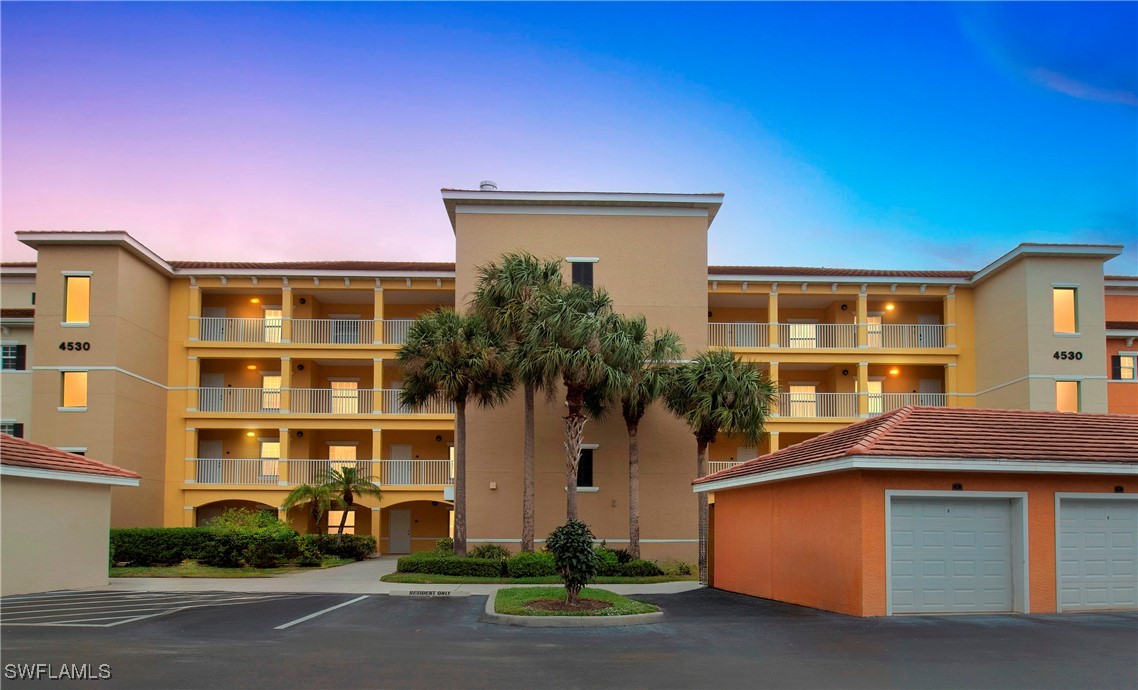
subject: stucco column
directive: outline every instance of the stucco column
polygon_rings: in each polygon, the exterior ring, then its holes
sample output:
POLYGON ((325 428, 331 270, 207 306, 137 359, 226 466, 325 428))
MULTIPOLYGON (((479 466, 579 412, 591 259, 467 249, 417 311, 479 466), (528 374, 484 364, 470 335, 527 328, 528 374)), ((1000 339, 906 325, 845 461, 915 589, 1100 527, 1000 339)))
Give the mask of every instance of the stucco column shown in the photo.
POLYGON ((281 343, 292 343, 292 324, 293 308, 292 289, 289 285, 282 286, 281 305, 282 310, 281 343))
POLYGON ((868 366, 868 362, 859 362, 857 374, 857 390, 858 394, 857 403, 858 413, 860 417, 869 417, 868 366))
POLYGON ((946 403, 947 407, 959 407, 959 401, 957 395, 958 391, 957 388, 958 384, 957 377, 957 364, 948 362, 945 366, 945 381, 946 403))
POLYGON ((288 428, 279 428, 279 438, 280 448, 278 466, 278 485, 283 486, 288 485, 288 481, 290 469, 288 460, 290 457, 290 433, 288 428))
POLYGON ((196 521, 195 510, 193 506, 184 506, 184 514, 183 527, 196 527, 196 521))
POLYGON ((372 408, 372 414, 378 414, 384 412, 383 405, 383 360, 376 357, 373 361, 373 378, 372 387, 373 391, 372 408))
POLYGON ((384 337, 385 331, 383 319, 384 319, 384 295, 383 290, 377 278, 377 284, 374 290, 373 302, 374 306, 373 337, 372 344, 380 344, 384 342, 384 337))
POLYGON ((857 327, 857 344, 859 348, 868 348, 868 299, 866 290, 866 286, 863 285, 857 299, 856 315, 857 327))
POLYGON ((943 317, 945 325, 945 340, 944 345, 947 347, 955 347, 957 343, 956 310, 956 302, 953 285, 948 293, 944 298, 944 313, 943 317))
POLYGON ((371 474, 375 479, 377 483, 381 483, 382 475, 382 463, 378 461, 383 458, 382 443, 382 429, 372 428, 371 465, 371 474))
POLYGON ((187 388, 186 405, 187 411, 199 411, 200 390, 200 360, 195 356, 189 356, 187 359, 187 388))
POLYGON ((376 553, 382 553, 381 541, 382 529, 382 509, 378 507, 371 507, 371 535, 376 539, 376 553))
POLYGON ((779 347, 778 309, 779 303, 777 289, 777 284, 772 286, 768 302, 768 343, 770 347, 779 347))
POLYGON ((200 287, 195 282, 191 282, 189 293, 188 313, 189 319, 188 336, 188 340, 192 341, 196 341, 200 339, 200 330, 201 304, 202 300, 200 287))
POLYGON ((280 373, 281 371, 280 411, 283 415, 289 413, 291 409, 291 399, 292 395, 291 386, 291 379, 292 369, 290 356, 283 356, 281 360, 280 373))
MULTIPOLYGON (((198 445, 198 429, 191 427, 187 427, 185 431, 185 452, 187 458, 197 458, 199 454, 198 445)), ((184 481, 191 483, 196 483, 197 469, 197 462, 191 461, 186 461, 184 471, 184 481)))
POLYGON ((768 452, 771 453, 778 451, 780 448, 780 435, 778 431, 771 431, 768 435, 768 452))
POLYGON ((779 361, 773 361, 769 363, 768 376, 774 385, 776 390, 776 395, 772 412, 772 414, 776 415, 780 414, 779 402, 780 398, 778 391, 780 391, 779 382, 779 361))

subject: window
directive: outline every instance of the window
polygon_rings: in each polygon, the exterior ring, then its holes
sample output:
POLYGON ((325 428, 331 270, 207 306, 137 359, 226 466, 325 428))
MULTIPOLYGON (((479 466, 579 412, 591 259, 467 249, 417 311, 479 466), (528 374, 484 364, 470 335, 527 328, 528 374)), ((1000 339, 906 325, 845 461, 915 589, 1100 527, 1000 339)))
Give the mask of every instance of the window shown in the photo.
POLYGON ((269 343, 280 343, 282 339, 283 310, 278 307, 264 307, 264 342, 269 343))
POLYGON ((264 438, 259 439, 260 447, 260 475, 263 477, 274 477, 279 476, 279 462, 281 449, 279 439, 273 439, 264 438))
POLYGON ((571 265, 572 269, 572 283, 575 285, 581 285, 592 289, 594 285, 594 263, 598 262, 596 258, 585 257, 569 257, 566 259, 571 265))
POLYGON ((62 375, 62 398, 61 402, 63 408, 87 408, 88 399, 88 371, 64 371, 62 375))
POLYGON ((883 379, 871 379, 867 381, 868 405, 868 413, 872 415, 882 414, 884 409, 883 379))
POLYGON ((331 381, 331 410, 333 414, 355 414, 359 412, 358 382, 354 381, 331 381))
POLYGON ((883 347, 883 331, 882 314, 878 313, 867 316, 867 346, 871 348, 879 348, 883 347))
POLYGON ((5 421, 6 422, 0 422, 0 433, 4 433, 19 438, 23 438, 24 434, 24 424, 22 423, 5 421))
POLYGON ((7 370, 26 370, 26 345, 18 344, 0 346, 0 369, 7 370))
POLYGON ((1078 333, 1077 304, 1077 288, 1053 288, 1053 303, 1054 333, 1073 334, 1078 333))
POLYGON ((1055 381, 1056 397, 1056 410, 1067 412, 1078 412, 1080 407, 1080 394, 1078 381, 1055 381))
POLYGON ((339 510, 331 510, 327 512, 328 518, 328 534, 338 534, 342 519, 344 523, 343 534, 355 534, 355 510, 347 511, 345 519, 345 511, 339 510))
POLYGON ((273 373, 262 373, 262 381, 261 404, 262 410, 269 411, 276 411, 280 410, 281 404, 281 375, 275 372, 273 373))
POLYGON ((817 348, 817 323, 808 322, 793 322, 789 324, 789 339, 788 346, 792 348, 817 348))
POLYGON ((91 276, 67 275, 65 279, 65 307, 64 322, 70 324, 88 324, 90 319, 90 298, 91 276))
POLYGON ((1111 357, 1111 379, 1116 380, 1131 381, 1138 380, 1138 354, 1134 353, 1121 353, 1111 357))
POLYGON ((329 443, 329 450, 330 469, 342 469, 355 467, 357 456, 357 448, 356 444, 340 443, 329 443))
POLYGON ((580 450, 580 455, 577 478, 577 487, 594 487, 593 478, 594 461, 592 448, 584 448, 580 450))
POLYGON ((789 384, 789 402, 790 406, 789 417, 803 417, 808 418, 817 416, 817 397, 815 384, 789 384))

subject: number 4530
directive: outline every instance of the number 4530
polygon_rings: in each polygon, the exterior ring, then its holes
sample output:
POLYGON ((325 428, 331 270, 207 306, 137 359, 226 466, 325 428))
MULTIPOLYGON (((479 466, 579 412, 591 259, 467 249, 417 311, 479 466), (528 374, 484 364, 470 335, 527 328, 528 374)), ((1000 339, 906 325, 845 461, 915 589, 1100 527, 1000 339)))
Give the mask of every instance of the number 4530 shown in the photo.
POLYGON ((1057 351, 1053 354, 1053 358, 1059 360, 1079 360, 1083 359, 1083 353, 1080 351, 1057 351))
POLYGON ((84 341, 64 341, 59 344, 59 349, 66 351, 89 351, 91 348, 91 343, 84 341))

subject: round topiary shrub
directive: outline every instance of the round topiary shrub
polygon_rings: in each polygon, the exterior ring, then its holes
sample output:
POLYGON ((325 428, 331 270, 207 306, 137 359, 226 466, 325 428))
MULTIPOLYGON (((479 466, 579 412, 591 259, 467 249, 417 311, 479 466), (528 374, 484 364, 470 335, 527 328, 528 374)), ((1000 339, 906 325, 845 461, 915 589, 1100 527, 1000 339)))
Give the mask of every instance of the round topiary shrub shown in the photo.
POLYGON ((598 568, 597 557, 593 548, 594 536, 586 524, 577 520, 572 520, 555 529, 546 540, 547 549, 553 554, 557 571, 566 587, 566 602, 571 605, 576 604, 581 589, 597 574, 598 568))

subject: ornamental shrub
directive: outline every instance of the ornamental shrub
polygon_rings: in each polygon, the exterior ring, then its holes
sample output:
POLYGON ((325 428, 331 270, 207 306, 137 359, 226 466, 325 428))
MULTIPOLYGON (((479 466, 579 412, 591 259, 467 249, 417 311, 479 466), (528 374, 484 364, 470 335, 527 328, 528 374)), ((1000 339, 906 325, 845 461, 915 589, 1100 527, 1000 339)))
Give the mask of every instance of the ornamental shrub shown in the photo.
POLYGON ((557 571, 553 555, 547 552, 523 552, 510 557, 506 562, 507 575, 511 578, 545 577, 557 575, 557 571))
POLYGON ((436 540, 434 552, 439 555, 448 556, 453 555, 454 551, 454 539, 447 537, 449 538, 443 538, 436 540))
POLYGON ((325 556, 333 556, 343 558, 348 558, 358 561, 364 560, 376 552, 376 541, 374 536, 349 534, 340 535, 318 534, 305 535, 305 539, 309 539, 320 553, 325 556))
POLYGON ((646 577, 659 576, 665 573, 660 569, 655 562, 644 560, 633 560, 618 566, 618 575, 626 577, 646 577))
POLYGON ((486 544, 481 544, 468 552, 468 557, 500 560, 509 558, 511 554, 507 548, 497 544, 488 543, 486 544))
POLYGON ((397 568, 398 572, 477 577, 497 578, 502 576, 503 561, 497 559, 457 558, 445 556, 415 556, 399 558, 397 562, 397 568))
POLYGON ((322 565, 322 557, 320 552, 314 541, 298 535, 296 539, 296 547, 298 555, 297 561, 297 565, 304 567, 312 567, 322 565))
POLYGON ((110 548, 116 561, 141 566, 178 564, 185 560, 197 558, 202 548, 210 539, 211 531, 207 528, 198 528, 126 528, 110 530, 110 548))
POLYGON ((691 565, 685 562, 676 560, 668 560, 659 565, 666 575, 675 577, 684 576, 690 576, 693 571, 691 565))
POLYGON ((597 560, 597 575, 602 576, 616 576, 620 575, 620 562, 616 552, 602 546, 595 549, 597 560))
POLYGON ((570 520, 565 524, 555 529, 546 540, 546 547, 553 554, 557 571, 565 585, 567 603, 574 604, 582 588, 598 573, 598 559, 592 545, 595 538, 586 524, 577 520, 570 520))

